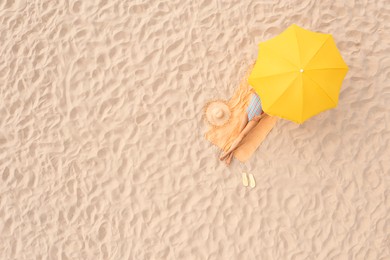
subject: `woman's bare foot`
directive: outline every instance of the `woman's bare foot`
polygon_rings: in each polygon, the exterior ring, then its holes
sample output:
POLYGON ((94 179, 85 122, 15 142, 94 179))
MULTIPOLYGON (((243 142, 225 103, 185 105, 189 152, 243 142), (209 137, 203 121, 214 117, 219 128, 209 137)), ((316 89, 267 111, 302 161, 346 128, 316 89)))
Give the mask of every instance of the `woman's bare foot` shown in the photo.
POLYGON ((229 154, 230 153, 223 152, 220 157, 219 159, 222 161, 226 159, 229 154))
POLYGON ((233 156, 233 152, 230 152, 228 157, 226 159, 226 164, 229 166, 231 162, 233 156))

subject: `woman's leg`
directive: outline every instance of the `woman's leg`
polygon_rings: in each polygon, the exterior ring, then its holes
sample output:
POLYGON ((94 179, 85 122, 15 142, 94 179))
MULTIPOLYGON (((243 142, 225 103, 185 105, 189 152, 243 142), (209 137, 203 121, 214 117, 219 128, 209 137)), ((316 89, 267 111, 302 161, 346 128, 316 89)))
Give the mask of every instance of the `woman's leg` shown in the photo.
POLYGON ((241 132, 240 136, 236 139, 227 152, 226 157, 225 155, 224 161, 226 158, 226 164, 229 165, 232 159, 234 150, 238 148, 241 143, 242 139, 252 130, 265 115, 263 112, 260 116, 256 116, 249 122, 250 124, 252 126, 248 126, 249 124, 247 126, 244 131, 241 132))
POLYGON ((229 165, 230 165, 231 161, 233 157, 233 153, 232 151, 226 159, 226 164, 229 165))
POLYGON ((226 153, 222 156, 221 155, 221 160, 223 160, 227 158, 230 154, 231 153, 238 147, 245 136, 258 124, 258 120, 252 120, 248 122, 248 123, 244 128, 237 138, 234 141, 226 153))
POLYGON ((241 133, 243 129, 244 129, 248 122, 248 114, 249 113, 245 112, 241 121, 242 121, 240 126, 239 131, 241 133))
MULTIPOLYGON (((242 118, 241 123, 239 130, 239 133, 241 133, 247 124, 248 122, 248 115, 246 111, 245 112, 242 118)), ((220 155, 220 160, 224 160, 228 154, 227 152, 223 152, 221 156, 220 155)))
POLYGON ((243 130, 232 144, 227 153, 233 152, 239 145, 244 137, 257 125, 258 121, 252 120, 245 126, 245 128, 243 130))

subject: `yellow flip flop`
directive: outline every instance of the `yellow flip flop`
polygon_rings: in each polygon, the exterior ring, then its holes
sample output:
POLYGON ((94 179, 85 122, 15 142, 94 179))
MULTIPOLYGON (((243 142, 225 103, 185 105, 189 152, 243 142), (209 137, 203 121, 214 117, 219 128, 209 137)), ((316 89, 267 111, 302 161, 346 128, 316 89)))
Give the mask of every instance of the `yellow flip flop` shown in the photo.
POLYGON ((247 187, 249 185, 248 180, 247 174, 248 173, 244 172, 242 174, 242 181, 244 186, 247 187))
POLYGON ((249 174, 249 185, 252 189, 253 188, 256 186, 256 183, 253 175, 251 174, 249 174))

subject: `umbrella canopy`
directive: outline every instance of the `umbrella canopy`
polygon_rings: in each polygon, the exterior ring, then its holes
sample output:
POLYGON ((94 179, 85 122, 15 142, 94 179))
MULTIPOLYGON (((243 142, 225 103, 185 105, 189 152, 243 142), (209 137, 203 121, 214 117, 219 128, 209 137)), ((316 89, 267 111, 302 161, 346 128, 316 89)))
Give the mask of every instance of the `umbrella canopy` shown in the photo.
POLYGON ((268 114, 287 119, 298 123, 302 123, 309 118, 323 111, 336 107, 338 103, 339 93, 342 82, 348 70, 348 67, 342 58, 331 35, 327 34, 312 32, 293 24, 279 35, 267 41, 260 43, 258 57, 255 66, 248 79, 249 84, 253 87, 260 97, 262 102, 264 112, 268 114))

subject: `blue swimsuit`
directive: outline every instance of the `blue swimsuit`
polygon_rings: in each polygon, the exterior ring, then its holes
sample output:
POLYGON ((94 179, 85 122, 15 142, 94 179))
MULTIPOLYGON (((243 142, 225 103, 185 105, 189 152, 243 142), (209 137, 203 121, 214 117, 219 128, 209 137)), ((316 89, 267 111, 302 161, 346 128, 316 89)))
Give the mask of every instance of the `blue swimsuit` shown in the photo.
POLYGON ((261 115, 262 111, 262 106, 260 98, 256 93, 253 93, 252 96, 251 100, 247 109, 248 121, 252 120, 255 116, 257 116, 261 115))

